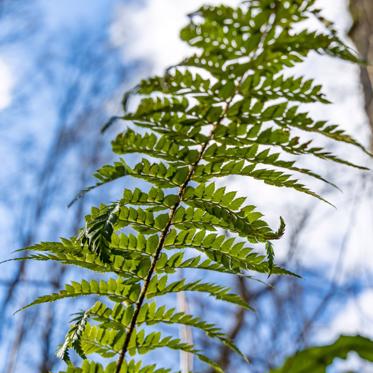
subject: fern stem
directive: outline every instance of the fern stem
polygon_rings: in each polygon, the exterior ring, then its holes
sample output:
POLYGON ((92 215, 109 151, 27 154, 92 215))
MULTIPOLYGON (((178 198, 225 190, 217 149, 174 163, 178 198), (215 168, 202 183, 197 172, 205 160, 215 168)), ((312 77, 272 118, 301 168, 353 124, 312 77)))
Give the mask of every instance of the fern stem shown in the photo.
POLYGON ((136 308, 130 323, 123 346, 119 355, 115 373, 120 373, 132 334, 135 328, 138 316, 145 299, 148 288, 153 275, 160 255, 164 246, 165 241, 170 230, 171 225, 177 211, 183 199, 184 194, 208 146, 213 139, 215 130, 224 119, 229 108, 236 94, 238 86, 236 90, 226 103, 223 113, 213 126, 207 139, 204 144, 202 144, 197 160, 191 165, 186 179, 179 189, 177 202, 170 208, 168 221, 165 227, 161 233, 159 243, 153 258, 149 272, 145 280, 138 300, 136 304, 136 308))

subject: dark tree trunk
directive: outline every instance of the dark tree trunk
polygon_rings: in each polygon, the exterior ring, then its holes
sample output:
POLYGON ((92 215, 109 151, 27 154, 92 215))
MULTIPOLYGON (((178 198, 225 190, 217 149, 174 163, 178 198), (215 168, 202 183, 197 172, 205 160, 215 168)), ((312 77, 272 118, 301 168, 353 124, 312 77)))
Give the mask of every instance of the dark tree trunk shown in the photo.
POLYGON ((367 63, 367 65, 361 67, 361 80, 364 92, 365 100, 365 106, 367 114, 369 118, 370 127, 372 132, 372 138, 371 142, 373 148, 373 0, 350 0, 350 9, 353 20, 353 24, 350 31, 350 35, 362 57, 367 63))

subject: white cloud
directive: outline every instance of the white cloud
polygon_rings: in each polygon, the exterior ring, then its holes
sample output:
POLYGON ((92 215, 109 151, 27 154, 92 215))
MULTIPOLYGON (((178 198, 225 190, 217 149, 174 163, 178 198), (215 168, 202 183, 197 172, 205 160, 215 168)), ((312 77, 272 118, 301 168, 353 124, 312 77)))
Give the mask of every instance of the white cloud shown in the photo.
POLYGON ((6 62, 0 57, 0 110, 2 110, 9 106, 11 102, 12 98, 12 90, 14 86, 14 81, 13 76, 11 70, 6 62))
POLYGON ((329 337, 334 337, 334 338, 340 334, 362 334, 373 338, 373 290, 370 289, 363 292, 356 297, 348 301, 348 303, 335 316, 333 321, 327 329, 327 333, 329 337))
MULTIPOLYGON (((355 298, 350 299, 340 310, 334 317, 331 323, 325 328, 320 331, 318 338, 321 342, 329 343, 336 339, 340 335, 355 335, 359 334, 368 337, 373 338, 373 290, 369 289, 361 293, 355 298)), ((343 367, 344 371, 348 369, 359 371, 363 371, 367 373, 373 373, 373 366, 370 364, 364 364, 362 360, 355 354, 350 354, 347 362, 337 362, 334 368, 339 371, 338 367, 343 367)))
MULTIPOLYGON (((126 4, 119 7, 117 13, 117 17, 111 28, 111 35, 113 43, 118 46, 123 46, 123 53, 126 60, 132 60, 143 59, 152 64, 151 71, 147 73, 160 73, 165 68, 180 61, 181 59, 189 54, 190 48, 179 39, 179 31, 183 25, 187 24, 188 20, 186 15, 194 11, 204 4, 220 4, 221 0, 211 0, 207 1, 199 0, 149 0, 144 4, 140 3, 134 4, 126 4)), ((238 0, 229 0, 223 3, 228 5, 233 4, 237 4, 238 0)))
MULTIPOLYGON (((355 335, 359 334, 368 337, 373 338, 373 290, 369 289, 364 291, 354 298, 351 299, 335 314, 331 323, 324 328, 320 328, 318 334, 317 338, 320 343, 330 343, 336 339, 341 335, 355 335)), ((337 372, 337 367, 341 366, 345 369, 349 368, 349 369, 369 373, 373 373, 373 366, 370 364, 365 365, 359 357, 355 354, 350 354, 347 362, 337 363, 335 366, 337 372)))

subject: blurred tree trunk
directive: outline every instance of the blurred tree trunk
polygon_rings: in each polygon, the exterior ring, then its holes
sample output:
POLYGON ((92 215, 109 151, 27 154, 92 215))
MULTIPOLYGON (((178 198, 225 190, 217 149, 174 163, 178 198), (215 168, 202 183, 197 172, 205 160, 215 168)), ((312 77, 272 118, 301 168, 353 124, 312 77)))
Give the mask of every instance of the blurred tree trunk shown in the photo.
POLYGON ((350 8, 353 21, 353 24, 350 30, 350 35, 362 57, 367 61, 367 66, 361 66, 361 80, 363 87, 365 99, 365 106, 367 114, 369 118, 370 127, 372 132, 371 143, 373 149, 373 0, 350 0, 350 8))

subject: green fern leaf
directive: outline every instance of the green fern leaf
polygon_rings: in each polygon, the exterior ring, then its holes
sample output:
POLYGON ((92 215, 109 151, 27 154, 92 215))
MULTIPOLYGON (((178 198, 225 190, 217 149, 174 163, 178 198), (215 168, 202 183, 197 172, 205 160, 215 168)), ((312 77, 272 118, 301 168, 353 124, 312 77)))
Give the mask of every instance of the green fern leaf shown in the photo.
POLYGON ((110 261, 110 256, 109 247, 112 234, 114 230, 114 225, 118 217, 119 206, 118 202, 113 204, 108 206, 103 206, 98 210, 93 208, 91 215, 86 218, 86 226, 79 236, 79 238, 83 247, 86 243, 90 251, 97 254, 104 264, 110 261))

